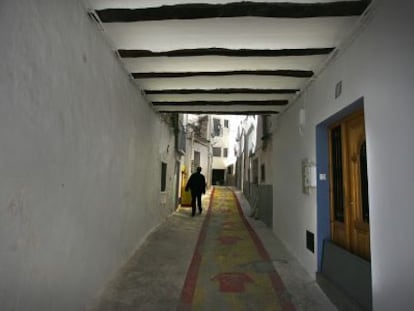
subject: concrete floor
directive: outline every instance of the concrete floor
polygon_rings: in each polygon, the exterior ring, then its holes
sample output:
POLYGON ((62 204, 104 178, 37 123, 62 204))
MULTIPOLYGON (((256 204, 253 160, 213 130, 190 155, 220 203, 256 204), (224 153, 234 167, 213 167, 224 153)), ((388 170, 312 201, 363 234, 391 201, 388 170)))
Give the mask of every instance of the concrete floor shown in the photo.
MULTIPOLYGON (((180 300, 180 296, 197 241, 200 230, 206 213, 191 218, 191 209, 185 208, 179 208, 149 235, 145 242, 118 272, 111 282, 107 284, 91 310, 95 311, 116 310, 124 311, 133 310, 176 310, 180 300)), ((266 249, 289 294, 292 301, 297 310, 337 310, 320 289, 314 280, 289 253, 268 227, 262 222, 246 216, 247 220, 258 236, 266 249)), ((235 191, 245 216, 250 214, 250 206, 244 197, 239 191, 235 191)), ((209 192, 203 198, 203 206, 205 211, 209 203, 209 192)))

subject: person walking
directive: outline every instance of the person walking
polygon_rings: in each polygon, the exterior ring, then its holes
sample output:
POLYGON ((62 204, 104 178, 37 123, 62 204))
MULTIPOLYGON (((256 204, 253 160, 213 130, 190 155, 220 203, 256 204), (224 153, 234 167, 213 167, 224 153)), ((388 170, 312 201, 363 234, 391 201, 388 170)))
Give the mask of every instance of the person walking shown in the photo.
POLYGON ((199 214, 203 213, 202 212, 202 207, 201 200, 202 194, 205 194, 206 186, 205 177, 201 173, 202 168, 201 167, 197 167, 196 172, 191 175, 186 185, 185 190, 186 191, 191 190, 191 194, 192 200, 191 204, 192 206, 192 216, 194 216, 196 211, 196 204, 197 202, 199 214))

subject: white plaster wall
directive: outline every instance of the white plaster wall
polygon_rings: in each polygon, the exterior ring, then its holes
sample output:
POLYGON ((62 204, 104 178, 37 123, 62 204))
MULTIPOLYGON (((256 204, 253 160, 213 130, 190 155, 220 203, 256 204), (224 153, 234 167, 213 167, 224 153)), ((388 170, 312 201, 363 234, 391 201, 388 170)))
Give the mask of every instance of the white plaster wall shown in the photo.
POLYGON ((227 140, 228 152, 228 156, 225 160, 225 166, 227 167, 231 165, 236 163, 237 158, 234 151, 237 143, 236 141, 237 135, 238 126, 240 123, 243 117, 235 115, 236 116, 229 115, 225 117, 229 122, 228 135, 227 140))
POLYGON ((255 152, 256 149, 258 145, 257 128, 257 119, 259 119, 255 116, 248 116, 246 122, 245 128, 247 143, 247 148, 248 148, 247 152, 255 152))
MULTIPOLYGON (((202 172, 207 178, 208 163, 209 145, 199 144, 201 143, 194 142, 194 151, 200 152, 200 165, 202 168, 202 172)), ((194 157, 194 152, 193 153, 192 157, 194 157)))
POLYGON ((240 116, 226 115, 214 115, 211 119, 211 125, 213 122, 213 118, 220 119, 221 121, 222 130, 223 136, 213 137, 212 140, 212 147, 220 147, 222 150, 222 157, 213 157, 213 169, 225 169, 232 164, 236 163, 236 157, 234 154, 234 150, 235 146, 238 127, 240 123, 245 117, 240 116), (228 148, 228 156, 224 158, 224 148, 228 148), (228 127, 224 127, 224 120, 228 120, 228 127))
POLYGON ((0 3, 0 279, 0 310, 83 310, 92 300, 104 283, 142 241, 151 229, 161 221, 170 211, 160 205, 160 184, 161 158, 171 162, 173 141, 170 131, 142 99, 78 1, 4 0, 0 3), (165 146, 170 144, 170 152, 166 154, 158 144, 165 146))
POLYGON ((271 184, 273 177, 272 178, 273 172, 272 164, 273 162, 273 157, 272 150, 273 148, 272 139, 268 137, 266 145, 266 149, 264 151, 263 149, 258 152, 260 152, 259 175, 259 183, 262 184, 271 184), (265 167, 265 174, 264 178, 262 178, 261 167, 263 163, 265 167))
POLYGON ((314 131, 311 127, 307 128, 305 137, 300 135, 297 126, 297 116, 298 106, 295 105, 277 121, 278 126, 273 135, 273 143, 272 143, 274 158, 272 165, 273 175, 274 206, 273 221, 273 227, 275 232, 292 252, 297 256, 299 260, 309 272, 314 272, 316 265, 316 259, 313 253, 306 249, 305 238, 306 229, 314 233, 316 229, 315 216, 316 195, 313 191, 308 195, 302 193, 302 159, 307 157, 315 160, 315 142, 314 131))
MULTIPOLYGON (((157 176, 160 177, 161 167, 161 162, 167 163, 166 188, 164 192, 160 192, 159 198, 155 198, 154 204, 160 204, 159 216, 162 218, 167 214, 175 210, 178 196, 177 187, 177 175, 180 171, 175 152, 175 137, 172 128, 163 123, 158 120, 155 122, 159 123, 159 131, 157 140, 154 141, 159 143, 151 147, 158 148, 158 154, 154 154, 155 158, 145 159, 144 163, 150 163, 154 166, 153 169, 159 167, 160 173, 154 172, 155 176, 154 184, 151 188, 155 187, 155 196, 161 189, 160 187, 161 179, 159 177, 157 182, 157 176)), ((145 146, 150 143, 147 142, 143 145, 145 146)))
MULTIPOLYGON (((226 167, 224 161, 225 160, 221 157, 213 157, 212 164, 212 169, 217 169, 224 170, 226 167)), ((222 152, 223 154, 223 149, 222 152)))
POLYGON ((194 161, 194 152, 196 151, 200 153, 200 165, 203 169, 207 163, 208 155, 208 146, 199 143, 195 141, 194 142, 192 158, 194 161))
POLYGON ((414 307, 412 296, 414 289, 412 264, 414 260, 413 226, 414 212, 412 200, 412 192, 414 188, 414 167, 413 163, 414 141, 412 137, 414 130, 414 106, 412 92, 412 75, 414 68, 412 54, 414 47, 414 38, 411 31, 414 27, 413 14, 414 5, 411 1, 384 1, 377 7, 375 16, 349 48, 332 63, 297 104, 279 118, 275 133, 274 188, 274 231, 295 254, 309 272, 313 274, 316 269, 316 257, 305 248, 305 229, 316 230, 316 199, 314 193, 308 196, 301 194, 300 161, 305 157, 315 160, 315 126, 344 107, 363 96, 365 104, 369 189, 373 292, 374 310, 408 310, 414 307), (306 123, 303 137, 299 136, 296 124, 298 111, 301 106, 306 106, 306 123), (336 101, 334 97, 335 83, 343 80, 343 94, 336 101))
POLYGON ((221 136, 218 136, 212 137, 211 142, 213 149, 214 147, 221 148, 221 157, 214 157, 213 155, 212 165, 212 169, 226 169, 226 162, 227 158, 224 158, 223 153, 224 155, 224 148, 229 148, 229 128, 224 127, 224 119, 228 120, 230 119, 226 116, 224 117, 220 115, 212 115, 210 125, 212 129, 213 127, 213 119, 219 119, 221 124, 222 132, 221 136))
MULTIPOLYGON (((264 136, 263 127, 263 118, 259 116, 257 122, 257 132, 256 130, 257 138, 256 137, 257 144, 255 153, 259 159, 259 184, 270 184, 273 178, 272 175, 273 171, 272 167, 273 157, 272 137, 268 136, 264 141, 262 138, 264 136), (265 175, 263 180, 262 176, 261 165, 265 165, 265 175)), ((271 132, 272 125, 269 118, 268 122, 270 127, 268 131, 271 132)))

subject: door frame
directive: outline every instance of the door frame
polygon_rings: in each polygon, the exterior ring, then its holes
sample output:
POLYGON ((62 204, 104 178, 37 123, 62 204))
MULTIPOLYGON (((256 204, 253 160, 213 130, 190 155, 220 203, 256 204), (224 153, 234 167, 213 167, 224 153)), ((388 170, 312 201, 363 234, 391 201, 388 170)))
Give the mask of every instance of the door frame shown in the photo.
MULTIPOLYGON (((341 128, 341 135, 339 139, 341 143, 341 163, 339 163, 341 169, 342 195, 343 221, 336 220, 335 213, 334 199, 335 193, 333 189, 333 180, 330 180, 330 184, 331 240, 336 244, 342 247, 356 255, 369 261, 370 259, 370 248, 369 244, 370 236, 370 228, 369 223, 364 222, 362 214, 361 183, 360 167, 359 158, 361 145, 366 142, 364 112, 362 108, 348 115, 337 122, 333 123, 329 128, 329 153, 330 159, 333 155, 332 142, 333 129, 341 128)), ((332 177, 334 164, 330 163, 329 177, 332 177)))
POLYGON ((329 127, 333 124, 353 113, 364 108, 364 98, 362 97, 354 102, 327 118, 316 126, 316 147, 317 177, 317 237, 316 235, 317 243, 316 247, 317 255, 317 263, 318 271, 321 271, 323 246, 324 240, 331 240, 330 217, 329 172, 329 145, 328 136, 329 127), (325 176, 326 178, 321 180, 320 176, 325 176))

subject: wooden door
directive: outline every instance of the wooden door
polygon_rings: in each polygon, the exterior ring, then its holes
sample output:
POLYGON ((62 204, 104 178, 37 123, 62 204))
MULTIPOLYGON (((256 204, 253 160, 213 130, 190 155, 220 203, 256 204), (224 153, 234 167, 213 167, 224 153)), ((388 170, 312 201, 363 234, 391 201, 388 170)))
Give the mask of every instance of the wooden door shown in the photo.
POLYGON ((363 110, 353 114, 333 125, 330 129, 330 191, 331 225, 331 237, 334 242, 355 254, 366 259, 370 259, 369 207, 368 204, 368 187, 366 153, 366 145, 363 110))

